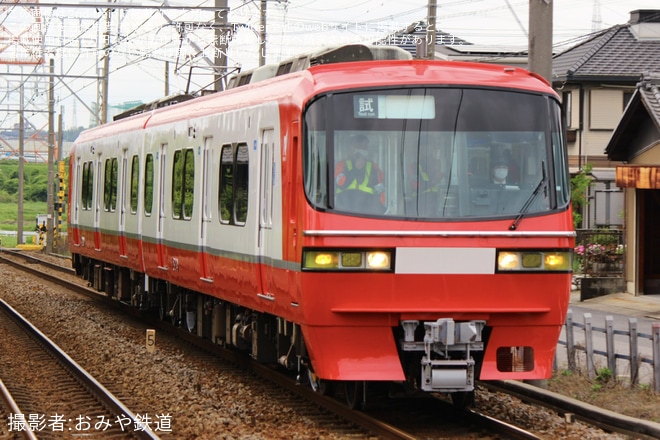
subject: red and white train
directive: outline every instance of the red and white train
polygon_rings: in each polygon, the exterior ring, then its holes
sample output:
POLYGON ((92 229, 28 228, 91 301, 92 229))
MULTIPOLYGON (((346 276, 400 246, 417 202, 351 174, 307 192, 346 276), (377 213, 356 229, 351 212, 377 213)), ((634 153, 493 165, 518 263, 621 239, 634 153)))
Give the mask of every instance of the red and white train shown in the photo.
POLYGON ((560 102, 546 81, 523 69, 493 65, 411 59, 402 49, 351 45, 239 74, 227 90, 133 115, 83 132, 70 154, 69 239, 74 268, 97 288, 138 307, 160 310, 161 316, 215 342, 249 351, 254 358, 299 370, 320 392, 341 383, 350 406, 360 405, 369 381, 386 381, 419 390, 449 393, 461 403, 472 396, 475 380, 548 378, 569 300, 574 242, 565 141, 560 102), (348 144, 357 134, 367 138, 366 156, 382 173, 378 191, 335 187, 337 163, 354 158, 348 144), (503 160, 508 164, 507 181, 496 184, 490 168, 503 160))

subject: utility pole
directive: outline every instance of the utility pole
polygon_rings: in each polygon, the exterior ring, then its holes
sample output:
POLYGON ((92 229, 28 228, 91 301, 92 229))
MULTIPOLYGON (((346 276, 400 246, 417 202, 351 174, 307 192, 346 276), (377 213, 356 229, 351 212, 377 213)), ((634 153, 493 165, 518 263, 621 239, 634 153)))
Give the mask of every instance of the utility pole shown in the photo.
POLYGON ((226 72, 227 64, 227 56, 228 42, 230 31, 227 26, 229 9, 227 0, 215 0, 215 6, 217 9, 215 12, 215 40, 217 44, 215 51, 214 63, 215 67, 214 90, 216 91, 220 91, 224 89, 222 78, 226 72))
POLYGON ((53 252, 53 246, 54 234, 53 228, 54 224, 53 220, 54 208, 53 203, 54 199, 53 195, 54 191, 54 159, 55 137, 55 121, 54 117, 55 113, 54 108, 55 103, 54 92, 54 59, 50 58, 49 71, 50 75, 49 82, 48 105, 48 178, 47 199, 46 252, 49 254, 53 252))
MULTIPOLYGON (((112 11, 109 7, 106 11, 106 25, 103 34, 103 52, 103 64, 102 71, 99 97, 98 97, 100 108, 100 124, 105 124, 108 120, 107 107, 108 103, 109 75, 109 68, 111 47, 110 40, 111 14, 112 11)), ((109 4, 112 0, 108 0, 109 4)))
POLYGON ((169 96, 169 61, 165 61, 164 70, 164 95, 162 96, 169 96))
POLYGON ((260 18, 259 41, 259 66, 265 65, 266 41, 266 8, 267 0, 261 0, 260 5, 260 18))
POLYGON ((428 13, 427 22, 426 39, 427 47, 426 58, 432 60, 435 58, 436 33, 437 29, 436 30, 437 22, 436 18, 437 12, 437 0, 429 0, 428 5, 428 13))
POLYGON ((23 235, 24 211, 24 166, 23 162, 24 158, 24 144, 25 132, 24 109, 24 78, 21 74, 20 87, 19 122, 19 144, 18 167, 18 184, 17 231, 17 244, 24 244, 23 235))
POLYGON ((529 23, 528 58, 529 70, 543 76, 548 82, 552 83, 552 39, 553 17, 553 4, 552 0, 529 0, 529 23))

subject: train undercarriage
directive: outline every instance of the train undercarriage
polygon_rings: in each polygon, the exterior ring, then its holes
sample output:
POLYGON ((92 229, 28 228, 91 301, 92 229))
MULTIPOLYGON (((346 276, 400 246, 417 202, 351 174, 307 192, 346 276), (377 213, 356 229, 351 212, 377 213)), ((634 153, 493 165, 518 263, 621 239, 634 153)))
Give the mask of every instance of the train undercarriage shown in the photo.
POLYGON ((473 403, 475 378, 479 378, 479 369, 489 331, 485 321, 456 322, 449 318, 428 322, 408 320, 393 330, 393 336, 398 343, 399 354, 406 378, 405 382, 384 384, 367 381, 327 381, 316 376, 309 360, 300 327, 296 324, 279 317, 246 308, 127 269, 73 254, 73 265, 77 275, 88 281, 90 287, 109 296, 141 310, 157 313, 159 318, 221 346, 230 346, 250 354, 252 358, 261 363, 278 364, 296 373, 299 380, 308 384, 316 393, 343 395, 347 405, 355 410, 367 405, 369 395, 386 393, 389 397, 419 393, 439 393, 448 394, 456 406, 467 406, 473 403))

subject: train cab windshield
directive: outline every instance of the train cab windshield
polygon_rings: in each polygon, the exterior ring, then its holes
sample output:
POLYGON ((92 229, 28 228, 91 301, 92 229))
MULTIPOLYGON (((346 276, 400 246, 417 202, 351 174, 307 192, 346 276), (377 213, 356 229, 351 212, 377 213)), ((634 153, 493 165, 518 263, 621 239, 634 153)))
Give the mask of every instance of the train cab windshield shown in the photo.
POLYGON ((304 118, 304 185, 308 200, 317 209, 340 212, 353 215, 447 221, 458 220, 532 215, 566 208, 569 202, 569 186, 559 104, 551 96, 507 90, 438 87, 354 91, 321 95, 307 106, 304 118))

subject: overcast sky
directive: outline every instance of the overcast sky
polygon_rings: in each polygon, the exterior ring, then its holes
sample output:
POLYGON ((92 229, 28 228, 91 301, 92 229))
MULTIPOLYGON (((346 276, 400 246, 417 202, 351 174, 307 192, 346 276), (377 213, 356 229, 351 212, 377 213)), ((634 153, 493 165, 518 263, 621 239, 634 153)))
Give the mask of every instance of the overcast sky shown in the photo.
MULTIPOLYGON (((266 62, 277 62, 300 53, 329 45, 371 40, 403 28, 417 20, 426 19, 428 0, 293 0, 285 1, 269 0, 267 4, 267 29, 266 62)), ((529 0, 437 0, 437 21, 439 29, 476 44, 507 46, 514 45, 527 46, 529 0)), ((554 0, 553 39, 555 46, 573 42, 576 38, 591 33, 595 26, 601 29, 628 22, 631 10, 660 8, 660 2, 655 0, 554 0), (600 13, 594 10, 594 3, 600 3, 600 13)), ((228 64, 249 68, 258 66, 259 41, 254 31, 245 29, 237 32, 230 43, 228 64)), ((230 9, 229 22, 244 23, 257 29, 259 25, 258 1, 229 0, 230 9)), ((122 96, 115 83, 111 96, 118 100, 128 100, 132 96, 122 96)), ((152 84, 140 89, 162 94, 163 86, 157 87, 152 84)), ((162 77, 162 73, 153 67, 145 67, 154 77, 162 77)), ((185 86, 185 82, 180 79, 172 81, 172 88, 185 86)), ((209 0, 198 4, 212 6, 215 1, 209 0)), ((170 4, 189 4, 193 2, 178 2, 170 0, 170 4)))
MULTIPOLYGON (((212 49, 213 32, 202 29, 189 29, 183 34, 192 44, 184 40, 179 47, 179 33, 173 22, 203 22, 211 20, 212 12, 173 10, 118 10, 113 13, 111 38, 113 47, 110 66, 109 102, 114 105, 130 101, 146 102, 162 97, 165 91, 165 61, 170 61, 169 94, 186 90, 188 69, 182 69, 179 76, 173 70, 180 61, 176 56, 178 50, 194 52, 193 48, 212 49)), ((274 63, 303 52, 338 44, 373 41, 405 27, 416 21, 426 19, 428 0, 267 0, 266 62, 274 63)), ((527 47, 529 0, 437 0, 437 28, 474 44, 527 47)), ((43 21, 48 24, 48 42, 54 45, 56 72, 61 74, 94 76, 100 67, 96 40, 101 38, 105 17, 93 8, 42 8, 43 21)), ((659 0, 554 0, 553 43, 557 47, 576 42, 578 38, 597 30, 628 22, 631 10, 660 8, 659 0)), ((247 69, 258 65, 259 41, 255 31, 259 28, 259 1, 229 0, 229 22, 247 26, 233 34, 229 46, 228 65, 247 69)), ((81 102, 73 98, 71 89, 89 106, 96 99, 97 87, 96 80, 68 80, 69 87, 57 86, 57 105, 64 110, 64 120, 67 128, 88 124, 89 113, 81 102)), ((214 0, 165 0, 171 5, 214 6, 214 0)), ((163 0, 120 0, 116 2, 155 6, 163 4, 163 0)), ((102 0, 85 0, 78 3, 106 3, 102 0)), ((192 83, 192 88, 203 86, 204 79, 192 83)), ((62 0, 62 4, 77 4, 71 0, 62 0)))

